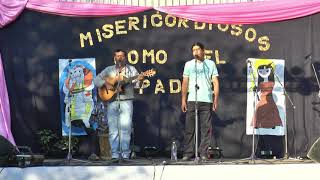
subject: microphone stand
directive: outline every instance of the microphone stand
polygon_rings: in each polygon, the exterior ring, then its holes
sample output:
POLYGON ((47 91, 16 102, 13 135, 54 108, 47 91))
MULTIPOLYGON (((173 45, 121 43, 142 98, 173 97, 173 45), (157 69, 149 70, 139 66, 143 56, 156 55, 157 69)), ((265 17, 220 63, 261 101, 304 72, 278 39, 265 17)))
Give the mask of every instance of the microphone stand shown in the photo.
POLYGON ((198 61, 199 60, 195 59, 195 73, 196 71, 195 82, 196 82, 195 85, 195 157, 194 161, 195 163, 199 163, 198 148, 198 101, 197 96, 198 90, 199 88, 197 79, 198 77, 197 65, 198 61))
POLYGON ((71 130, 72 132, 71 123, 71 93, 69 90, 68 95, 68 105, 69 105, 68 107, 69 119, 68 138, 68 151, 67 158, 66 158, 69 163, 72 158, 71 147, 71 130))
MULTIPOLYGON (((72 130, 71 116, 71 112, 72 108, 71 101, 72 94, 69 89, 68 95, 68 99, 67 104, 69 105, 67 109, 68 109, 69 117, 69 125, 68 132, 69 130, 68 135, 68 153, 66 159, 67 163, 69 163, 72 161, 70 160, 75 160, 81 162, 87 162, 89 161, 80 160, 72 158, 71 146, 72 136, 71 134, 72 130)), ((68 67, 69 67, 68 71, 70 71, 71 67, 72 60, 70 58, 68 62, 68 67)))
MULTIPOLYGON (((117 89, 116 87, 117 92, 117 96, 118 110, 119 115, 117 121, 118 136, 119 138, 118 142, 119 152, 119 158, 118 163, 129 162, 135 162, 133 161, 127 160, 123 158, 123 154, 122 156, 123 150, 121 144, 121 138, 122 140, 121 131, 120 114, 121 113, 120 98, 120 94, 119 90, 120 86, 120 81, 118 80, 117 85, 117 89)), ((116 62, 116 67, 118 79, 120 77, 120 70, 121 64, 118 62, 116 62)), ((123 65, 126 66, 125 64, 123 65)), ((134 156, 135 158, 135 153, 134 156)), ((123 67, 125 68, 127 67, 123 67)), ((129 146, 130 148, 130 145, 129 146)), ((129 156, 130 158, 130 155, 129 156)))
MULTIPOLYGON (((120 102, 120 92, 119 94, 120 82, 118 78, 118 80, 116 89, 117 93, 117 97, 118 109, 118 111, 117 125, 118 133, 119 140, 118 140, 119 156, 119 161, 118 161, 119 163, 123 162, 122 152, 121 141, 121 126, 119 120, 120 122, 120 115, 121 111, 120 102)), ((116 72, 119 79, 120 77, 120 67, 121 67, 119 63, 120 62, 116 62, 116 72)))
POLYGON ((132 124, 132 129, 131 127, 132 131, 132 149, 131 156, 130 154, 131 159, 135 159, 137 156, 136 155, 135 148, 134 133, 134 124, 132 124))
POLYGON ((320 99, 320 85, 318 76, 316 72, 312 58, 312 55, 311 54, 305 57, 306 59, 311 61, 311 63, 313 70, 314 73, 317 81, 318 89, 318 96, 320 99))
MULTIPOLYGON (((256 100, 259 99, 258 93, 257 92, 256 79, 254 75, 252 64, 252 62, 248 59, 247 58, 246 62, 248 69, 249 72, 247 73, 250 74, 252 76, 252 80, 254 84, 253 83, 252 90, 254 99, 253 102, 253 117, 255 116, 256 110, 256 100)), ((256 124, 253 120, 252 123, 252 146, 251 153, 250 157, 242 159, 240 160, 249 160, 248 164, 249 163, 255 163, 256 156, 255 155, 256 146, 255 145, 255 130, 256 124)), ((256 122, 256 117, 255 120, 256 122)))
MULTIPOLYGON (((252 64, 250 60, 247 60, 248 65, 249 67, 249 71, 253 79, 253 83, 254 83, 252 88, 254 100, 253 103, 253 116, 255 116, 256 110, 256 102, 257 98, 259 99, 257 91, 256 80, 255 76, 254 76, 252 64)), ((256 163, 255 162, 255 132, 256 122, 253 122, 252 127, 252 149, 250 157, 250 162, 256 163)), ((255 120, 256 121, 257 121, 256 117, 255 120)))
MULTIPOLYGON (((279 77, 276 72, 275 70, 274 72, 274 76, 275 74, 276 79, 281 86, 284 92, 284 94, 288 99, 290 103, 293 110, 296 108, 296 107, 288 94, 284 86, 281 82, 279 77)), ((288 128, 287 123, 288 122, 284 121, 285 123, 285 127, 284 125, 285 131, 284 130, 285 136, 285 150, 284 159, 288 159, 289 158, 288 153, 288 135, 287 130, 288 128)), ((293 114, 293 120, 294 118, 294 112, 293 114)))

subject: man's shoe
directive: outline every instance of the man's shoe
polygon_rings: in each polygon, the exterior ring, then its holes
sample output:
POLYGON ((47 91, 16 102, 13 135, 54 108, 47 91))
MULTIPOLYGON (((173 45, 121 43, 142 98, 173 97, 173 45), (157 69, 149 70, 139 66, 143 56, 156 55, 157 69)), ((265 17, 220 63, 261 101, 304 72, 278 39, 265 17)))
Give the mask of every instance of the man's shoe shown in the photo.
POLYGON ((108 156, 100 156, 101 160, 107 161, 105 160, 111 160, 112 158, 108 156))
POLYGON ((187 161, 191 160, 191 157, 189 156, 183 156, 182 161, 187 161))
POLYGON ((125 154, 127 155, 123 155, 122 158, 125 159, 129 159, 129 155, 125 154))
POLYGON ((96 154, 92 153, 88 158, 88 160, 92 161, 96 161, 100 159, 99 158, 96 154))
POLYGON ((205 162, 206 161, 208 160, 207 156, 203 155, 202 157, 201 155, 201 161, 205 162))

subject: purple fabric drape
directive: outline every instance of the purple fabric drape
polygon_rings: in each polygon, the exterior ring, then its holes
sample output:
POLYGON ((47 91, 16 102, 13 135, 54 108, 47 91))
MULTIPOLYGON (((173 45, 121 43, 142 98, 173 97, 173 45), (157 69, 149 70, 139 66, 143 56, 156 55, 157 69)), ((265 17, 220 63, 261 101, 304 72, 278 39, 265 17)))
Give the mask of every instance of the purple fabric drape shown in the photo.
POLYGON ((28 1, 29 0, 0 0, 0 28, 4 27, 6 25, 15 20, 24 9, 28 1))
POLYGON ((1 135, 7 139, 13 144, 15 145, 15 142, 11 132, 10 110, 9 101, 7 90, 7 88, 4 73, 1 56, 1 52, 0 55, 0 135, 1 135))
POLYGON ((199 22, 204 22, 218 24, 256 24, 268 22, 273 22, 291 19, 295 18, 302 17, 316 13, 320 11, 320 0, 272 0, 270 1, 249 2, 237 3, 222 4, 206 5, 184 6, 174 7, 175 6, 167 7, 160 7, 155 9, 168 14, 179 17, 199 22))

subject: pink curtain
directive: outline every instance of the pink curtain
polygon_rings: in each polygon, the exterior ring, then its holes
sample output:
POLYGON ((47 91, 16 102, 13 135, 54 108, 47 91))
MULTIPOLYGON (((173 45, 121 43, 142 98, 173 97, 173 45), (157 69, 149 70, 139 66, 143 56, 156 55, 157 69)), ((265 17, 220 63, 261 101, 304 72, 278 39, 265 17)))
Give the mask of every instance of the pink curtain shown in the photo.
MULTIPOLYGON (((171 6, 165 7, 159 7, 155 9, 165 13, 195 21, 219 24, 255 24, 268 22, 272 22, 297 18, 320 12, 320 0, 269 0, 267 1, 249 2, 206 5, 171 6)), ((151 9, 151 7, 143 7, 118 5, 100 4, 84 3, 66 2, 54 0, 0 0, 0 27, 3 27, 14 20, 25 7, 32 10, 59 15, 68 16, 84 16, 88 17, 107 16, 114 16, 140 12, 151 9)))
POLYGON ((1 135, 7 139, 13 144, 15 145, 15 142, 11 132, 11 128, 10 111, 9 100, 8 96, 6 83, 4 74, 1 56, 1 53, 0 55, 0 135, 1 135))
POLYGON ((6 25, 15 20, 24 9, 28 1, 29 0, 0 0, 0 28, 4 27, 6 25))
MULTIPOLYGON (((126 14, 135 13, 147 10, 152 8, 142 7, 138 7, 115 5, 96 4, 80 3, 61 2, 49 0, 0 0, 0 28, 4 28, 3 27, 16 19, 25 7, 29 9, 42 12, 66 16, 111 16, 122 15, 126 14)), ((15 144, 15 142, 11 132, 11 125, 9 101, 3 69, 1 57, 0 58, 0 76, 0 103, 1 107, 0 112, 0 135, 6 138, 13 144, 15 144)))
POLYGON ((87 3, 65 2, 61 1, 43 0, 29 0, 26 7, 31 10, 39 11, 41 12, 59 15, 68 16, 75 16, 79 17, 83 16, 88 17, 109 16, 113 16, 130 14, 144 11, 152 8, 148 7, 131 6, 123 5, 117 5, 103 4, 87 3))
MULTIPOLYGON (((182 6, 160 7, 154 9, 165 13, 195 21, 219 24, 255 24, 268 22, 272 22, 297 18, 320 12, 320 0, 270 0, 268 1, 223 4, 205 5, 182 6)), ((88 17, 99 16, 114 16, 140 12, 151 9, 151 7, 144 7, 117 5, 82 3, 64 2, 56 0, 0 0, 0 28, 2 28, 6 25, 15 20, 24 9, 26 7, 31 10, 47 13, 65 16, 84 16, 88 17)), ((4 74, 2 65, 1 56, 0 57, 0 103, 1 107, 0 111, 0 134, 7 138, 10 142, 14 144, 14 140, 10 130, 10 113, 8 95, 6 87, 4 74)))
POLYGON ((155 9, 165 13, 191 20, 200 22, 204 22, 218 24, 255 24, 285 20, 302 17, 316 13, 320 11, 320 0, 272 0, 270 1, 248 2, 223 4, 207 5, 185 6, 173 7, 175 6, 167 7, 160 7, 155 9))

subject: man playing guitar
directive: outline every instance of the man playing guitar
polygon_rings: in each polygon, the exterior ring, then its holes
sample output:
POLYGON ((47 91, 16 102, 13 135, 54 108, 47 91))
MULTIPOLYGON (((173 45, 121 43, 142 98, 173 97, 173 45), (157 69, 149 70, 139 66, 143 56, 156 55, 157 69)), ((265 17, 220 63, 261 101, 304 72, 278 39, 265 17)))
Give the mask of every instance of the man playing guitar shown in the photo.
POLYGON ((107 121, 109 128, 109 142, 111 146, 112 158, 115 159, 121 158, 128 159, 130 154, 130 142, 132 119, 133 109, 134 87, 139 87, 139 81, 143 80, 144 74, 139 74, 136 68, 126 63, 126 51, 119 49, 114 52, 114 61, 115 65, 109 66, 104 69, 94 80, 94 84, 99 88, 99 96, 103 88, 107 94, 110 92, 114 93, 111 99, 105 99, 105 107, 105 121, 107 121), (134 77, 134 80, 129 78, 134 77))

